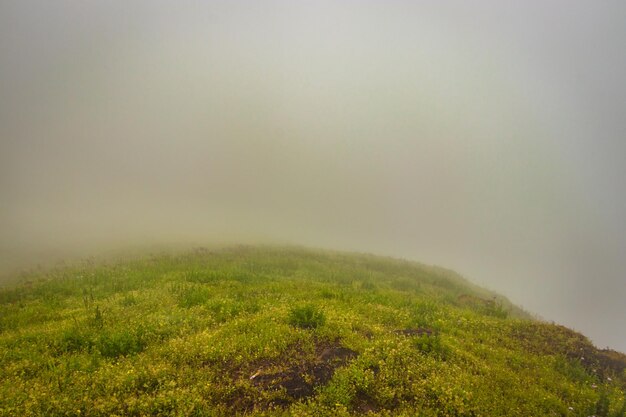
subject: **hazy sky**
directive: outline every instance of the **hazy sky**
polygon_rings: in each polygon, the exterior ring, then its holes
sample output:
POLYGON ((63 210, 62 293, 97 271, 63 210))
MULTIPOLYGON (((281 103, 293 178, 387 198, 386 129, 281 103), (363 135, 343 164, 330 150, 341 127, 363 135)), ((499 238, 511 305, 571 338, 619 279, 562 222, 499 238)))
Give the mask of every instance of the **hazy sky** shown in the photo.
POLYGON ((9 0, 0 2, 0 264, 7 268, 24 258, 34 262, 44 253, 66 254, 75 249, 148 243, 262 241, 287 242, 392 255, 450 267, 477 283, 500 292, 532 312, 582 331, 600 345, 626 351, 626 9, 625 1, 253 1, 47 1, 9 0))

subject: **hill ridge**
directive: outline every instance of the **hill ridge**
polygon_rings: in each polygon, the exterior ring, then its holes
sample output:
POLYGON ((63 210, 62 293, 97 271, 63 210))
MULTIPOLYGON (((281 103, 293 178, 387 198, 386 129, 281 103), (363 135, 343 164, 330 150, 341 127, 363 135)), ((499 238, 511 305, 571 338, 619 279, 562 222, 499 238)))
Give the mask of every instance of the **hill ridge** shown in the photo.
POLYGON ((177 253, 164 253, 102 263, 82 262, 24 275, 21 283, 0 290, 0 415, 322 415, 526 416, 543 415, 620 417, 626 415, 626 356, 616 351, 596 348, 586 337, 565 327, 533 319, 503 297, 476 286, 452 270, 405 260, 371 255, 297 247, 240 245, 220 248, 198 248, 177 253))

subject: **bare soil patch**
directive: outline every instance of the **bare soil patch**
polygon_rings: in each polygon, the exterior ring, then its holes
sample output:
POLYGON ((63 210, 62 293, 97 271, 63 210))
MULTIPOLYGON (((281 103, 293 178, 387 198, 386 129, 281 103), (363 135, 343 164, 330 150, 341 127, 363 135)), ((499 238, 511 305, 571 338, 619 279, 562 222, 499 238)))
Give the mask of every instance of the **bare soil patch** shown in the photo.
POLYGON ((345 365, 351 360, 357 357, 358 353, 341 345, 340 341, 316 340, 312 351, 310 346, 306 349, 302 346, 294 346, 286 352, 283 357, 271 360, 265 359, 237 368, 225 370, 229 375, 228 379, 237 393, 226 401, 229 408, 240 411, 249 411, 253 409, 283 408, 296 401, 315 395, 316 388, 327 384, 332 378, 336 370, 345 365))

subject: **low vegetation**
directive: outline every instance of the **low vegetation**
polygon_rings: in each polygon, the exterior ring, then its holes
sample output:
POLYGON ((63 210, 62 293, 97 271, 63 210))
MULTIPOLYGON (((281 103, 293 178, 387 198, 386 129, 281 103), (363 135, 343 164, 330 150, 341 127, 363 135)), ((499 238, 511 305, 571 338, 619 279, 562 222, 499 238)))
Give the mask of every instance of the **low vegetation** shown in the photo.
POLYGON ((502 298, 474 286, 451 271, 410 262, 373 256, 294 248, 236 247, 211 251, 200 249, 179 255, 163 254, 123 262, 87 263, 23 275, 21 284, 0 290, 0 416, 166 416, 356 416, 583 416, 626 417, 626 358, 618 352, 596 349, 587 338, 562 326, 536 321, 502 298))
POLYGON ((323 312, 313 304, 309 304, 304 306, 291 309, 289 315, 289 323, 294 326, 306 329, 311 329, 316 328, 324 324, 326 319, 323 312))

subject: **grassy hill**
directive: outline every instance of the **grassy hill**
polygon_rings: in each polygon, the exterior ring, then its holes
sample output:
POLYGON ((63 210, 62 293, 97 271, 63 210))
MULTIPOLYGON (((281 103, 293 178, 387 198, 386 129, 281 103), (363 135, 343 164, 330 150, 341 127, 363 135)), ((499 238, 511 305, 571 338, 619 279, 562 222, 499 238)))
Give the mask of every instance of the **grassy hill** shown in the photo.
POLYGON ((22 283, 0 290, 0 415, 15 416, 40 415, 50 416, 169 415, 192 416, 246 415, 347 416, 366 414, 384 416, 626 416, 626 358, 621 353, 596 349, 587 338, 564 327, 534 320, 504 299, 474 286, 451 271, 415 263, 367 255, 295 248, 235 247, 216 250, 200 249, 181 254, 164 254, 110 263, 87 263, 24 275, 22 283))

